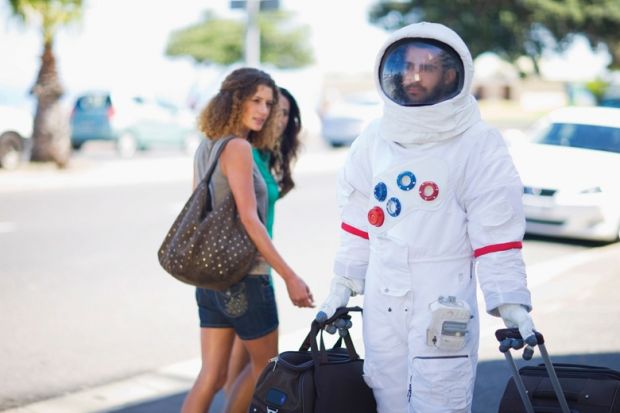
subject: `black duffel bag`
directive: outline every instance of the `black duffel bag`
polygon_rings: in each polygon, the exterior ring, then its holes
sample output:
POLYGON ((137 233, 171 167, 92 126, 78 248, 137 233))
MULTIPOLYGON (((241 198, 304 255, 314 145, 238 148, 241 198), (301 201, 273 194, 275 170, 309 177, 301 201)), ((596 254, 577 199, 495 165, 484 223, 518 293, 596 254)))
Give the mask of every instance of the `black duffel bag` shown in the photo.
POLYGON ((261 374, 257 382, 249 412, 256 413, 376 413, 376 403, 372 392, 363 379, 363 360, 357 354, 347 328, 340 330, 345 332, 331 349, 326 349, 323 340, 323 332, 327 325, 340 324, 339 319, 349 322, 350 318, 349 312, 362 312, 360 307, 338 308, 333 317, 322 323, 313 320, 309 333, 298 351, 286 351, 281 353, 268 364, 261 374), (318 344, 316 336, 321 336, 318 344), (341 347, 343 341, 346 347, 341 347))

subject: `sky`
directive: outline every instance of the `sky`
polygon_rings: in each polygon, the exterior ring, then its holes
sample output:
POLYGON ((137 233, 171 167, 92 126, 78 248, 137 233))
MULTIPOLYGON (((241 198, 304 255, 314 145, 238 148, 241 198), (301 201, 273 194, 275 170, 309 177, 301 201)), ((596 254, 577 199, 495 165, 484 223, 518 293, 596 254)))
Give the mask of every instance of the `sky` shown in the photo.
MULTIPOLYGON (((228 0, 180 0, 162 2, 149 0, 85 0, 85 13, 82 22, 60 31, 54 47, 62 82, 69 95, 96 88, 122 89, 132 93, 151 93, 167 96, 176 101, 184 99, 193 85, 203 83, 204 76, 216 76, 213 70, 198 68, 187 58, 165 58, 164 51, 170 32, 198 22, 207 7, 221 15, 243 17, 242 11, 230 10, 228 0)), ((372 0, 340 0, 331 2, 296 0, 281 0, 281 7, 294 13, 295 22, 310 25, 311 35, 310 43, 314 48, 316 64, 307 70, 304 77, 313 77, 312 82, 318 81, 316 74, 334 70, 355 72, 372 70, 376 52, 386 36, 384 31, 367 23, 367 9, 372 0), (329 3, 329 13, 324 7, 329 3)), ((11 89, 27 90, 36 77, 41 49, 40 39, 35 29, 23 29, 9 14, 7 2, 0 0, 0 56, 11 56, 0 68, 0 87, 9 85, 11 89)), ((296 83, 309 83, 284 74, 283 78, 296 83)))
MULTIPOLYGON (((92 89, 121 89, 128 93, 148 93, 166 97, 179 103, 186 103, 192 90, 208 87, 221 79, 222 74, 212 69, 196 66, 187 58, 165 58, 164 50, 170 32, 198 22, 207 7, 220 15, 243 17, 242 11, 229 10, 229 0, 186 0, 164 1, 140 0, 84 0, 85 10, 83 21, 61 31, 57 36, 55 48, 61 80, 67 92, 68 100, 82 91, 92 89)), ((308 107, 316 104, 323 74, 336 71, 347 73, 371 73, 374 63, 375 55, 387 36, 386 32, 367 23, 367 11, 373 0, 280 0, 281 7, 294 13, 295 22, 310 25, 311 35, 310 42, 314 49, 316 64, 302 71, 272 73, 276 81, 289 89, 308 107)), ((41 51, 41 40, 34 28, 24 29, 8 12, 8 2, 0 0, 0 55, 3 61, 0 67, 0 103, 16 94, 25 93, 35 80, 41 51)), ((551 59, 545 64, 549 72, 575 78, 593 76, 604 67, 606 57, 591 55, 584 45, 579 45, 565 56, 551 59)))

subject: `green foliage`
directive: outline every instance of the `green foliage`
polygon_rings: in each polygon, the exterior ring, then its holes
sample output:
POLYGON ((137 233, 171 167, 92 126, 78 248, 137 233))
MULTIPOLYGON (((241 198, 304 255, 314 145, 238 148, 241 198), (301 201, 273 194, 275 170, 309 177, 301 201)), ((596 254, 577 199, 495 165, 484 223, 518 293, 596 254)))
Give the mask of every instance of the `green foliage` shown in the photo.
MULTIPOLYGON (((229 65, 242 60, 245 34, 245 25, 243 21, 238 20, 218 18, 212 13, 207 13, 202 22, 179 30, 172 33, 169 38, 165 53, 169 56, 188 56, 200 63, 211 63, 223 65, 229 65)), ((307 41, 309 37, 309 30, 307 26, 297 27, 290 27, 286 25, 289 15, 283 12, 261 12, 259 18, 261 53, 261 62, 272 64, 279 68, 296 68, 305 66, 313 62, 312 52, 307 41)))
POLYGON ((442 23, 458 32, 468 45, 474 57, 487 51, 491 51, 513 62, 522 55, 530 56, 536 62, 540 57, 544 49, 550 48, 560 51, 567 47, 574 35, 583 34, 594 48, 605 44, 611 53, 613 66, 620 67, 620 1, 616 0, 455 0, 438 2, 434 0, 378 0, 371 9, 369 16, 371 22, 389 30, 393 30, 414 22, 431 21, 442 23))
POLYGON ((9 0, 9 4, 13 13, 27 24, 38 25, 41 27, 45 43, 51 43, 58 28, 78 20, 82 17, 83 7, 83 0, 9 0))
POLYGON ((585 84, 585 88, 590 91, 597 101, 600 102, 603 96, 609 87, 609 83, 599 78, 597 78, 585 84))
POLYGON ((226 65, 239 61, 243 53, 243 44, 244 28, 242 23, 236 20, 224 19, 217 19, 211 14, 207 14, 205 20, 201 23, 173 32, 169 37, 165 53, 169 56, 190 56, 198 63, 215 63, 226 65))
POLYGON ((308 26, 286 27, 286 21, 289 17, 288 14, 281 12, 272 12, 268 13, 263 13, 259 19, 259 24, 261 35, 261 61, 265 63, 269 63, 279 68, 298 68, 306 66, 313 63, 313 53, 308 41, 310 37, 310 30, 308 26))

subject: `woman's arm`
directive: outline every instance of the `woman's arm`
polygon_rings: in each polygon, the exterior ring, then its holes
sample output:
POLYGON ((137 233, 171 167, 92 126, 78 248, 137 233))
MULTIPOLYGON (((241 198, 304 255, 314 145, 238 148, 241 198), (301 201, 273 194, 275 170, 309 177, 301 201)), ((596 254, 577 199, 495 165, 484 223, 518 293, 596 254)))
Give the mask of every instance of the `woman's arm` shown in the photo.
POLYGON ((282 278, 286 284, 289 296, 294 304, 301 307, 313 307, 313 299, 308 287, 305 283, 284 260, 275 248, 269 236, 265 227, 258 217, 257 204, 253 180, 253 160, 250 143, 243 139, 232 139, 226 146, 220 157, 220 165, 222 173, 227 179, 233 195, 242 222, 249 236, 256 246, 258 251, 282 278))

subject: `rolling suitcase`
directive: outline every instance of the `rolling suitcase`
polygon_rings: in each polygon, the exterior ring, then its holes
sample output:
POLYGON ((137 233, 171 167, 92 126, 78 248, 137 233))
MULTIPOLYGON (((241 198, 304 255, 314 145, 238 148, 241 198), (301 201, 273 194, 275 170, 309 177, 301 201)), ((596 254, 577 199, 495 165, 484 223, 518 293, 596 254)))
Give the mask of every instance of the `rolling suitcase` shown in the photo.
POLYGON ((516 342, 510 340, 522 340, 517 328, 496 330, 496 337, 512 371, 512 377, 507 385, 499 406, 499 413, 620 413, 620 372, 604 367, 560 363, 552 364, 544 343, 544 338, 540 333, 536 333, 540 353, 544 363, 536 366, 525 366, 518 370, 510 352, 510 348, 519 348, 521 344, 511 346, 516 342))

